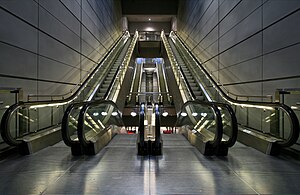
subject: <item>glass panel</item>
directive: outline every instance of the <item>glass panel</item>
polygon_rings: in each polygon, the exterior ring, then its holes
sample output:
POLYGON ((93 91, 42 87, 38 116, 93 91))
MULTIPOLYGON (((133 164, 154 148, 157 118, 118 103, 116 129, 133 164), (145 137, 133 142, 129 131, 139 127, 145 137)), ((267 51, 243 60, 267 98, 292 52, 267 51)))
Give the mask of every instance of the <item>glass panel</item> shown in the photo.
MULTIPOLYGON (((16 95, 18 94, 12 93, 11 94, 11 90, 2 90, 0 89, 1 90, 0 99, 1 97, 0 102, 0 119, 2 119, 2 117, 7 108, 12 105, 16 103, 16 95)), ((2 137, 0 135, 0 143, 4 142, 3 141, 2 137)), ((16 124, 16 121, 14 120, 15 122, 14 123, 16 124)), ((16 127, 13 128, 16 129, 16 127)))
POLYGON ((177 125, 180 126, 187 126, 189 130, 193 130, 194 134, 195 133, 205 134, 205 135, 209 140, 213 140, 214 139, 217 128, 216 123, 217 125, 216 120, 213 109, 208 106, 203 105, 194 103, 195 104, 190 104, 186 105, 184 109, 181 112, 179 116, 177 125))
POLYGON ((77 133, 78 118, 80 111, 81 107, 76 107, 70 112, 68 122, 69 120, 68 127, 68 131, 70 136, 73 141, 77 139, 78 138, 77 133))
POLYGON ((86 138, 86 140, 89 140, 96 135, 110 126, 110 125, 123 126, 123 123, 119 112, 117 108, 114 106, 110 104, 101 104, 99 105, 94 105, 90 106, 86 112, 84 119, 84 123, 83 132, 86 138))
POLYGON ((223 128, 223 135, 222 139, 227 140, 225 141, 229 140, 229 139, 232 135, 232 131, 233 127, 231 119, 231 116, 228 110, 224 108, 219 107, 219 109, 221 113, 223 128))

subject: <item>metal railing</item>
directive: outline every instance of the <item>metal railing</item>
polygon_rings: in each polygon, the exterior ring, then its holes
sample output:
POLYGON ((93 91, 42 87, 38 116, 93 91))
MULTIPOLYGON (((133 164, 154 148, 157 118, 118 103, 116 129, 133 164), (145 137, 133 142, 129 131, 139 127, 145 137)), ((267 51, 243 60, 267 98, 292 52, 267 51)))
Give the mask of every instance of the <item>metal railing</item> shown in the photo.
MULTIPOLYGON (((82 128, 82 125, 78 126, 80 120, 85 120, 80 118, 80 113, 86 112, 87 107, 91 106, 95 107, 98 104, 102 104, 105 102, 116 102, 121 86, 124 80, 125 75, 130 62, 131 57, 138 37, 138 32, 136 32, 135 35, 128 48, 125 57, 114 76, 115 79, 110 83, 107 91, 104 96, 102 100, 97 101, 93 101, 91 96, 87 99, 91 99, 89 101, 85 101, 77 103, 70 104, 66 110, 63 117, 62 124, 62 133, 63 139, 66 145, 70 146, 79 142, 78 137, 73 135, 74 132, 79 130, 78 127, 82 128), (81 110, 85 109, 85 111, 81 110)), ((95 88, 94 91, 96 92, 99 88, 95 88)), ((83 140, 84 142, 84 138, 80 138, 83 140)), ((99 83, 97 86, 100 87, 99 83)))
POLYGON ((12 145, 17 145, 21 143, 21 141, 19 138, 27 134, 33 133, 50 127, 61 123, 62 116, 64 111, 64 106, 76 100, 79 101, 84 98, 84 91, 93 79, 95 75, 104 64, 109 61, 110 57, 114 52, 121 42, 129 37, 129 32, 127 32, 122 35, 114 45, 111 51, 105 55, 103 59, 94 70, 90 73, 88 77, 76 91, 70 96, 63 100, 36 101, 26 102, 19 102, 9 107, 4 114, 2 118, 0 127, 2 137, 7 144, 12 145), (12 131, 16 129, 18 131, 12 131))
POLYGON ((246 116, 245 122, 245 126, 249 126, 253 129, 259 130, 261 132, 265 132, 264 128, 269 128, 269 134, 274 134, 272 129, 277 128, 277 131, 280 131, 279 126, 275 124, 280 120, 276 119, 276 116, 279 116, 278 113, 280 110, 286 116, 282 116, 288 119, 289 123, 289 127, 285 126, 284 128, 289 128, 289 133, 281 134, 282 135, 277 134, 278 140, 278 144, 283 147, 288 147, 296 143, 299 136, 299 124, 298 119, 293 110, 288 106, 284 104, 279 103, 265 102, 252 101, 248 101, 236 100, 239 98, 235 98, 228 96, 228 92, 223 90, 215 81, 212 77, 201 64, 193 54, 192 54, 175 34, 171 32, 170 35, 173 39, 176 39, 176 44, 182 44, 181 49, 184 49, 187 55, 189 55, 193 62, 197 64, 197 70, 204 74, 207 80, 220 97, 223 101, 235 106, 239 107, 240 111, 236 114, 246 116), (249 123, 249 118, 254 118, 259 114, 265 116, 262 122, 257 124, 253 122, 253 128, 249 123))

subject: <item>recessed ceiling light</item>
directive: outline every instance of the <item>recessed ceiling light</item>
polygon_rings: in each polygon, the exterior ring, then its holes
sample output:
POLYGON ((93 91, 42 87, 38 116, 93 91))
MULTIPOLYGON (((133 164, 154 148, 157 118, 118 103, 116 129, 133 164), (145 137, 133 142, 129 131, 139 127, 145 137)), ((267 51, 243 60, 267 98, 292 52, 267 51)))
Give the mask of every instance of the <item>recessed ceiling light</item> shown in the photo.
POLYGON ((151 18, 147 19, 150 21, 151 21, 151 18))

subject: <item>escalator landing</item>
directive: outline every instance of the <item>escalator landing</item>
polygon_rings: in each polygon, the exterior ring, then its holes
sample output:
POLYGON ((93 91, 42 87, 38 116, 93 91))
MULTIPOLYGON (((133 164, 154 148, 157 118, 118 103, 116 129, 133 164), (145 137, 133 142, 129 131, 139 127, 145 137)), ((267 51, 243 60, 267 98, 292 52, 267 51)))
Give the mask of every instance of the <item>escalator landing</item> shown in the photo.
POLYGON ((23 156, 15 155, 0 161, 0 194, 255 194, 300 194, 300 188, 297 181, 300 176, 300 162, 283 156, 275 157, 266 155, 253 149, 238 143, 230 150, 228 157, 204 156, 187 141, 182 135, 163 135, 164 144, 162 156, 136 156, 136 135, 117 135, 101 152, 94 156, 73 157, 69 149, 62 142, 42 150, 30 156, 23 156))

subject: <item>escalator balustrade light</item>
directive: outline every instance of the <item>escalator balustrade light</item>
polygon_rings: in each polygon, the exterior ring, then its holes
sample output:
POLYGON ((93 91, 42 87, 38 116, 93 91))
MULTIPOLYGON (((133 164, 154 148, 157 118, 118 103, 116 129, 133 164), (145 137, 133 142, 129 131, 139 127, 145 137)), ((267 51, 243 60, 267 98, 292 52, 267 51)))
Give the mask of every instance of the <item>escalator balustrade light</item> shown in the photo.
POLYGON ((162 113, 162 116, 166 117, 167 115, 168 117, 168 111, 167 113, 166 111, 162 113))
POLYGON ((203 117, 206 117, 207 115, 207 113, 201 113, 202 118, 203 117))
POLYGON ((101 113, 102 116, 106 116, 108 113, 104 111, 102 112, 101 113))
POLYGON ((132 112, 130 113, 132 117, 134 117, 138 114, 136 112, 132 112))
POLYGON ((291 109, 296 110, 299 108, 296 106, 291 106, 291 109))
POLYGON ((198 113, 194 113, 196 112, 192 113, 192 117, 193 115, 194 117, 198 116, 198 113))
POLYGON ((50 104, 52 103, 47 104, 43 104, 35 105, 30 106, 29 109, 43 108, 46 107, 55 107, 68 104, 76 98, 78 97, 76 95, 76 97, 69 101, 60 103, 54 103, 50 104))
POLYGON ((251 133, 251 131, 246 129, 243 129, 242 131, 249 134, 251 133))
POLYGON ((93 113, 93 116, 98 116, 99 114, 100 113, 97 112, 93 113))
POLYGON ((197 134, 197 130, 193 129, 192 132, 193 133, 195 134, 196 132, 197 134))
POLYGON ((112 116, 117 116, 119 114, 116 112, 112 112, 112 116))
POLYGON ((180 115, 184 117, 188 116, 187 115, 187 113, 183 112, 181 112, 180 115))

